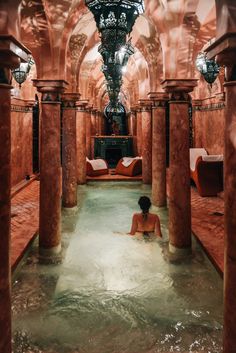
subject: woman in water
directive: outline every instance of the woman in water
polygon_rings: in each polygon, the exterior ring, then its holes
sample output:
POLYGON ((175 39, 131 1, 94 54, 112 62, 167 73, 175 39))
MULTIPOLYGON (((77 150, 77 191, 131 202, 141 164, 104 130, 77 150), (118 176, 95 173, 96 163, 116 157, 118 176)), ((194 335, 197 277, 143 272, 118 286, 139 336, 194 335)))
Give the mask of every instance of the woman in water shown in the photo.
POLYGON ((162 236, 159 217, 155 214, 149 213, 149 210, 151 206, 151 202, 149 198, 145 196, 141 196, 138 202, 138 203, 142 211, 141 213, 135 213, 133 216, 131 230, 129 234, 131 235, 135 235, 137 233, 141 233, 145 236, 147 236, 151 233, 154 233, 155 236, 162 237, 162 236))

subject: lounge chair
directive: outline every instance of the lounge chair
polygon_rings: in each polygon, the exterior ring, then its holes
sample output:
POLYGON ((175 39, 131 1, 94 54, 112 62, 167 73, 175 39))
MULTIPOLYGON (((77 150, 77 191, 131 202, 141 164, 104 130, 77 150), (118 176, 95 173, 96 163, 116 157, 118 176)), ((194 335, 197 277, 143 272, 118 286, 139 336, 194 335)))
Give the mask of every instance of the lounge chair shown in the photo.
POLYGON ((199 148, 190 148, 190 172, 191 178, 194 182, 200 196, 217 196, 217 194, 223 190, 223 155, 209 155, 205 149, 199 148))
POLYGON ((140 157, 134 157, 136 158, 130 157, 124 157, 120 159, 116 167, 116 174, 119 174, 132 177, 133 176, 140 175, 142 172, 142 158, 140 157))
POLYGON ((101 175, 108 174, 108 166, 107 162, 103 159, 97 159, 89 160, 87 157, 86 162, 86 167, 87 175, 90 176, 97 176, 101 175))

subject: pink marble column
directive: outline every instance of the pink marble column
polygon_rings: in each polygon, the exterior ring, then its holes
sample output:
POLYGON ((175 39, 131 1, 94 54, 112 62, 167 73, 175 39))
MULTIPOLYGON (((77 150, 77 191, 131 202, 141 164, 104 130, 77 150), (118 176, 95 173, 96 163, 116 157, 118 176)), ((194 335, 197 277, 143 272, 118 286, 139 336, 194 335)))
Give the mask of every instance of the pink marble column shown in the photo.
POLYGON ((101 125, 100 134, 103 136, 105 133, 105 118, 103 113, 102 112, 101 119, 101 125))
POLYGON ((139 107, 136 111, 137 117, 137 152, 138 156, 142 156, 142 113, 139 107))
POLYGON ((225 210, 225 248, 224 271, 224 319, 223 350, 224 353, 234 353, 236 348, 236 327, 235 323, 236 301, 236 289, 235 285, 236 281, 236 108, 235 104, 236 98, 236 17, 236 8, 232 1, 217 1, 217 19, 218 31, 221 36, 207 49, 209 50, 208 57, 212 58, 216 56, 219 63, 226 66, 226 81, 225 85, 226 97, 225 120, 225 141, 224 164, 224 188, 225 210), (221 30, 229 28, 232 33, 222 33, 221 30), (221 11, 223 6, 225 11, 221 11), (222 29, 223 22, 225 24, 222 29), (227 16, 228 13, 232 16, 227 16))
POLYGON ((130 111, 131 117, 131 123, 132 129, 131 134, 133 137, 133 152, 134 156, 136 156, 138 155, 137 144, 137 118, 136 111, 134 107, 131 107, 131 113, 130 111))
POLYGON ((149 94, 149 96, 153 102, 152 109, 152 202, 154 206, 161 207, 165 207, 167 202, 166 189, 166 106, 168 98, 168 95, 161 93, 149 94))
POLYGON ((40 151, 40 210, 39 214, 40 218, 39 225, 39 254, 41 259, 49 259, 57 256, 61 251, 61 201, 62 179, 60 135, 61 135, 61 99, 60 94, 64 92, 66 86, 66 82, 62 80, 42 80, 38 79, 33 81, 39 92, 42 93, 40 110, 41 114, 40 151))
POLYGON ((197 85, 196 80, 173 80, 167 79, 162 83, 164 88, 170 95, 169 107, 170 121, 170 156, 169 179, 169 251, 181 256, 191 252, 191 206, 190 183, 189 146, 189 111, 190 97, 188 93, 197 85))
POLYGON ((131 131, 130 132, 132 136, 136 136, 137 125, 137 121, 136 112, 135 110, 131 109, 130 116, 130 127, 131 131))
POLYGON ((86 109, 83 103, 78 102, 76 105, 77 107, 76 120, 77 142, 77 183, 80 184, 85 184, 86 182, 86 109))
POLYGON ((96 111, 98 110, 94 109, 91 111, 91 136, 95 136, 96 134, 96 111))
POLYGON ((62 203, 63 207, 68 208, 74 208, 77 204, 77 171, 76 136, 76 108, 75 104, 80 95, 72 93, 63 94, 62 134, 62 203))
POLYGON ((142 171, 143 183, 146 184, 151 184, 152 180, 152 121, 151 102, 149 101, 144 100, 141 102, 140 100, 141 108, 142 130, 142 171))
POLYGON ((0 261, 0 330, 1 334, 0 345, 0 351, 5 353, 11 353, 11 285, 10 256, 10 202, 11 184, 10 180, 11 174, 11 140, 10 136, 11 132, 11 120, 10 116, 11 100, 10 89, 12 88, 9 84, 10 72, 8 73, 6 69, 3 75, 3 68, 0 67, 0 76, 4 75, 6 79, 0 78, 0 159, 0 226, 1 232, 0 261))
POLYGON ((85 115, 86 125, 86 155, 90 160, 91 158, 91 132, 92 128, 91 119, 91 107, 86 107, 85 115))
POLYGON ((127 115, 126 127, 128 135, 131 135, 131 115, 130 111, 127 115))
POLYGON ((11 336, 11 274, 10 251, 10 240, 11 200, 11 93, 10 91, 12 87, 10 84, 11 80, 11 74, 10 69, 14 69, 18 67, 20 62, 20 57, 25 62, 27 59, 28 50, 12 37, 6 35, 2 36, 0 34, 0 241, 1 239, 0 248, 0 353, 12 353, 11 336))
POLYGON ((96 134, 100 135, 99 134, 99 127, 100 113, 99 111, 96 111, 96 126, 95 124, 96 128, 96 134))

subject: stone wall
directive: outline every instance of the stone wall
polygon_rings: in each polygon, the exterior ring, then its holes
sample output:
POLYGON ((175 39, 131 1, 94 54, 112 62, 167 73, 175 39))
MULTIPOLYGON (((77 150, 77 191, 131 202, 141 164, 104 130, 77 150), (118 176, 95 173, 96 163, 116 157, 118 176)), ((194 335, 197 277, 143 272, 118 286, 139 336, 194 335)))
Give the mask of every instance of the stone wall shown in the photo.
POLYGON ((16 184, 25 179, 26 175, 32 175, 32 141, 33 137, 32 124, 33 117, 32 110, 32 102, 13 98, 11 106, 11 147, 12 145, 11 154, 11 182, 12 186, 16 185, 16 184))
POLYGON ((225 109, 224 98, 223 94, 222 94, 203 100, 195 101, 193 108, 193 117, 194 147, 202 147, 206 149, 209 154, 223 154, 224 150, 224 127, 225 121, 224 117, 225 109))

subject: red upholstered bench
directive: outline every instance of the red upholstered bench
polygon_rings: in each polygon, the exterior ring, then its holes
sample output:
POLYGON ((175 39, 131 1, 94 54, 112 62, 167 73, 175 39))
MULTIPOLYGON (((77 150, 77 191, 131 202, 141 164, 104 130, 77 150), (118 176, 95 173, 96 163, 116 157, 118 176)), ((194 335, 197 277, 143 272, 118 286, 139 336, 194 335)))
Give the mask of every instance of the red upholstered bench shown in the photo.
POLYGON ((129 166, 125 167, 122 163, 124 159, 122 158, 121 158, 118 163, 116 167, 116 174, 119 174, 127 176, 134 176, 138 175, 142 173, 142 160, 141 158, 137 159, 133 159, 133 160, 129 166))
POLYGON ((199 155, 196 154, 196 151, 191 151, 195 149, 190 149, 190 173, 191 178, 194 182, 200 196, 217 196, 217 194, 223 190, 223 156, 219 155, 207 155, 206 151, 199 151, 199 155), (193 153, 195 156, 193 161, 193 153))
POLYGON ((86 162, 86 171, 88 176, 97 176, 101 175, 108 174, 108 166, 107 162, 103 159, 99 159, 91 160, 87 159, 86 162))

